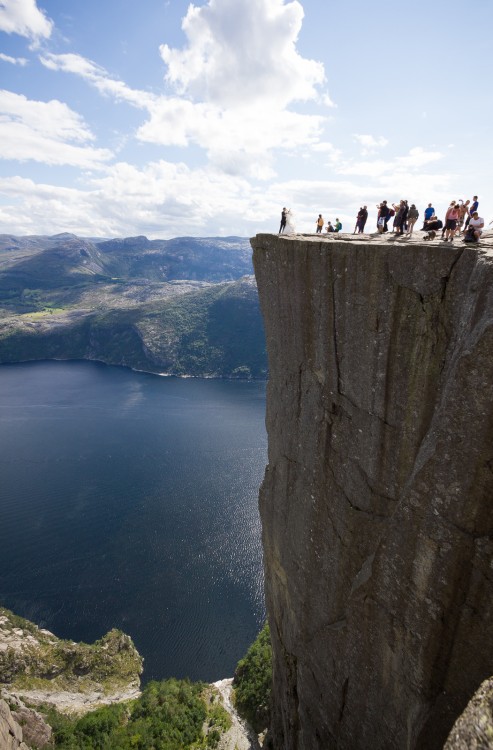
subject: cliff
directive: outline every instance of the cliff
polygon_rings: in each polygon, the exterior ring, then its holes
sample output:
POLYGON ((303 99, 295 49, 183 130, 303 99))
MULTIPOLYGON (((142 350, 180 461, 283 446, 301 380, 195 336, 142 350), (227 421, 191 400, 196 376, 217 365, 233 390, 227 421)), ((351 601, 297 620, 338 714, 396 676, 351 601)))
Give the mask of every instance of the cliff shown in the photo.
POLYGON ((409 240, 259 235, 252 240, 256 276, 266 332, 270 372, 267 405, 269 460, 260 498, 265 566, 266 598, 272 638, 274 681, 272 736, 276 750, 352 749, 425 750, 442 747, 453 723, 482 681, 493 673, 493 241, 483 238, 481 246, 409 240))

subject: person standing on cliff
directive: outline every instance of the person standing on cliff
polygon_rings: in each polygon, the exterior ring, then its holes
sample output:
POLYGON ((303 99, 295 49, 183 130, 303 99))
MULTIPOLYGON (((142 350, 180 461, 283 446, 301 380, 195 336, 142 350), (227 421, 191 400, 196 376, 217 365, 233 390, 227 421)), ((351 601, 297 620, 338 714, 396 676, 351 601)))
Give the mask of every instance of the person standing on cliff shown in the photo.
POLYGON ((296 232, 296 226, 294 220, 294 216, 291 209, 286 209, 286 226, 285 233, 288 234, 295 234, 296 232))
POLYGON ((465 203, 461 200, 459 200, 459 213, 458 228, 457 233, 458 235, 462 233, 464 222, 468 213, 469 209, 470 200, 468 199, 465 203))
POLYGON ((393 215, 393 225, 392 232, 395 232, 398 226, 398 217, 399 211, 402 205, 402 199, 399 204, 392 203, 392 207, 389 212, 389 220, 393 215))
POLYGON ((355 227, 353 234, 359 233, 363 233, 364 229, 368 216, 367 205, 361 207, 357 215, 357 219, 355 227))
POLYGON ((368 218, 368 212, 367 207, 365 204, 361 213, 360 225, 359 228, 359 233, 364 233, 365 226, 368 218))
POLYGON ((386 199, 379 205, 377 205, 378 211, 377 224, 377 228, 380 234, 388 231, 388 221, 390 217, 390 210, 388 207, 386 199))
POLYGON ((457 224, 459 219, 459 205, 453 201, 453 205, 450 206, 447 212, 446 216, 445 231, 446 229, 445 241, 450 240, 452 243, 457 228, 457 224))
POLYGON ((445 215, 445 218, 443 223, 442 234, 442 240, 445 239, 445 236, 447 228, 447 223, 449 219, 450 215, 450 213, 455 206, 456 203, 453 199, 450 204, 445 215))
POLYGON ((287 211, 286 207, 283 207, 281 217, 281 221, 280 225, 279 234, 283 233, 285 229, 286 225, 286 211, 287 211))
POLYGON ((394 227, 397 235, 402 235, 407 222, 407 218, 409 209, 407 200, 401 200, 396 215, 394 222, 394 227))
POLYGON ((408 221, 407 228, 407 235, 412 235, 414 226, 419 216, 419 212, 415 205, 416 204, 412 204, 408 211, 407 220, 408 221))
POLYGON ((464 228, 464 233, 467 229, 469 224, 472 217, 474 213, 478 211, 479 204, 477 195, 473 196, 473 201, 469 208, 467 217, 464 228))
POLYGON ((316 233, 321 233, 324 225, 324 220, 321 214, 319 214, 316 223, 316 233))

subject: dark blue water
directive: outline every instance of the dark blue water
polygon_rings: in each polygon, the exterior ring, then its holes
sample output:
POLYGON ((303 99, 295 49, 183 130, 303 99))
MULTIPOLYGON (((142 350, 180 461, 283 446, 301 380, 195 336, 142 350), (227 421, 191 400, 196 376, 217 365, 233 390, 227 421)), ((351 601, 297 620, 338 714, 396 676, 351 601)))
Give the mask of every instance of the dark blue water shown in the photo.
POLYGON ((263 383, 169 379, 91 363, 52 362, 0 366, 0 604, 65 638, 91 642, 115 626, 130 634, 145 659, 145 680, 171 676, 213 680, 229 675, 261 627, 264 615, 260 533, 257 498, 266 460, 266 438, 264 425, 265 387, 263 383))

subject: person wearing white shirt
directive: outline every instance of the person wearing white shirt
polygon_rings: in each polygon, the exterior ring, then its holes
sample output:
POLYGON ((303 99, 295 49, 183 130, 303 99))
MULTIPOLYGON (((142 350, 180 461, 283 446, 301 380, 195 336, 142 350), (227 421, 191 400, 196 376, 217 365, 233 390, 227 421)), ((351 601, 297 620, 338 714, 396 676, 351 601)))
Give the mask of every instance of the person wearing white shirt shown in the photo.
POLYGON ((484 219, 478 216, 477 211, 472 214, 469 223, 469 228, 473 228, 475 239, 478 240, 481 236, 484 225, 484 219))

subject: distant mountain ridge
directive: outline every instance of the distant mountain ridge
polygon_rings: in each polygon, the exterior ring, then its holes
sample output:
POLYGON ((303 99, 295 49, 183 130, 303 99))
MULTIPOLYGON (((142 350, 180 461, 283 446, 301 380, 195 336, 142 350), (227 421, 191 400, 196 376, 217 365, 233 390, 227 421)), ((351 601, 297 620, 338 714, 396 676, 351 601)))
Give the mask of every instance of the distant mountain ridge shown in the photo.
POLYGON ((96 242, 67 233, 47 237, 38 236, 16 237, 9 235, 0 235, 0 290, 10 288, 9 284, 17 288, 29 280, 45 282, 46 277, 59 286, 61 281, 75 283, 80 280, 80 276, 95 275, 103 277, 165 281, 180 279, 188 279, 217 282, 234 280, 253 272, 249 240, 241 238, 199 238, 185 237, 168 240, 149 240, 144 236, 107 240, 96 242))
POLYGON ((154 372, 214 377, 265 377, 267 368, 263 330, 252 266, 249 240, 242 238, 177 238, 169 240, 149 240, 144 236, 96 241, 64 233, 50 237, 0 235, 0 363, 42 359, 92 359, 154 372))

